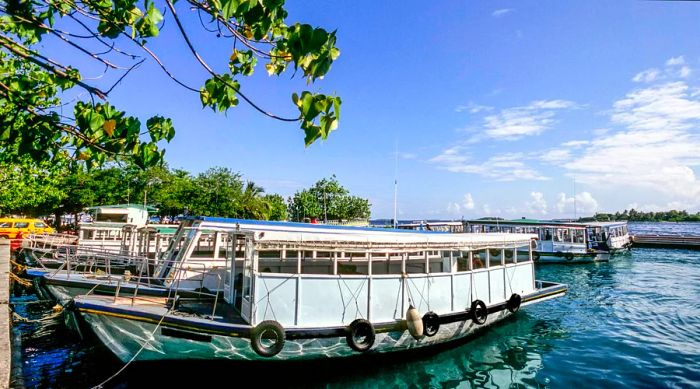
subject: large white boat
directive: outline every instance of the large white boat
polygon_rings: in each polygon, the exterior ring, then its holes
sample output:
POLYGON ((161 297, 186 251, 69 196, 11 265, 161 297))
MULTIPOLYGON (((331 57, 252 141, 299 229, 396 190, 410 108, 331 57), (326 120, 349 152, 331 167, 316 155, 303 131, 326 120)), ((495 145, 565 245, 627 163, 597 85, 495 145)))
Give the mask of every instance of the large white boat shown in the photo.
POLYGON ((28 275, 39 280, 41 285, 53 297, 65 305, 73 296, 93 290, 98 293, 113 294, 118 288, 124 292, 138 290, 141 295, 162 296, 169 294, 163 283, 177 277, 179 291, 196 291, 197 295, 202 291, 213 293, 221 292, 222 286, 219 280, 225 271, 225 257, 222 252, 226 244, 224 231, 236 229, 264 232, 286 232, 290 231, 320 234, 386 234, 407 233, 411 231, 318 224, 266 221, 213 217, 191 217, 182 221, 176 231, 163 232, 161 228, 145 227, 139 230, 139 237, 129 241, 138 242, 137 250, 123 251, 117 254, 83 246, 43 246, 38 239, 33 252, 35 261, 41 264, 41 268, 28 270, 28 275), (143 241, 147 247, 157 247, 162 254, 155 259, 149 255, 151 248, 142 253, 143 241), (167 233, 168 248, 162 251, 162 245, 154 245, 163 239, 163 233, 167 233), (122 279, 124 269, 135 276, 126 281, 122 279), (172 264, 176 262, 188 271, 181 271, 172 264), (190 247, 182 249, 186 239, 190 247))
POLYGON ((213 226, 203 229, 204 220, 182 228, 171 245, 170 258, 161 269, 168 297, 141 296, 137 291, 104 296, 90 294, 74 297, 72 307, 89 325, 100 340, 123 361, 168 360, 172 359, 287 360, 342 357, 370 353, 382 353, 433 346, 466 337, 515 313, 523 306, 563 295, 567 285, 536 281, 531 252, 534 236, 525 234, 451 234, 341 229, 292 228, 285 230, 264 224, 257 224, 267 230, 224 229, 213 226), (213 247, 225 261, 221 280, 222 298, 180 298, 180 291, 193 269, 186 260, 196 248, 207 230, 216 232, 221 238, 213 247), (184 236, 180 245, 177 236, 184 236))
POLYGON ((465 231, 473 233, 505 232, 535 234, 537 238, 537 245, 533 253, 534 260, 544 263, 553 262, 564 263, 606 261, 618 251, 630 248, 631 240, 627 230, 626 222, 612 222, 584 223, 534 220, 524 219, 506 220, 488 219, 470 220, 465 222, 465 231))

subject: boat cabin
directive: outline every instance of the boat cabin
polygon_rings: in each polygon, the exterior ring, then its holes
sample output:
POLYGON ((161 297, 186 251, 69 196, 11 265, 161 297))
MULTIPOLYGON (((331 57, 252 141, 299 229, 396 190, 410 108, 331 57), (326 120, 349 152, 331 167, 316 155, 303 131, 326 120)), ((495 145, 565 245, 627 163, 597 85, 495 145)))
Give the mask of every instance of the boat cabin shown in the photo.
POLYGON ((446 233, 459 233, 464 232, 464 226, 463 222, 459 221, 417 221, 419 222, 405 223, 399 224, 396 228, 401 229, 419 231, 448 232, 446 233))

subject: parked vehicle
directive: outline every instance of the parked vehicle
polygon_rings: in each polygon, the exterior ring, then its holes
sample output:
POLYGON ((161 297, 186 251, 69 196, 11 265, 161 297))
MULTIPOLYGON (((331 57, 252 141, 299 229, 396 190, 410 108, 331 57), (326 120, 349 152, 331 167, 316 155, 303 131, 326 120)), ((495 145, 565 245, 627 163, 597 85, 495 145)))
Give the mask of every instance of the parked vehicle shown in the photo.
POLYGON ((0 239, 4 238, 7 239, 20 239, 30 233, 53 233, 55 230, 40 219, 22 218, 0 218, 0 239))

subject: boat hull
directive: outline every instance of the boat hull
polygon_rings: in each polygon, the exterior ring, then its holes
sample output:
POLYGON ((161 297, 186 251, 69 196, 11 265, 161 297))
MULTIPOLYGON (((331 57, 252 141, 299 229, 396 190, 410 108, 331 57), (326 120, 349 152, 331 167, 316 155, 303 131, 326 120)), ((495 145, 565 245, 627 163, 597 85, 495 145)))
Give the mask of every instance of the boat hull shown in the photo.
MULTIPOLYGON (((100 340, 122 361, 191 360, 286 361, 350 357, 362 354, 352 350, 347 342, 342 328, 288 329, 283 350, 273 357, 261 357, 251 348, 250 326, 205 325, 203 320, 171 316, 166 313, 161 315, 145 315, 137 308, 129 308, 128 304, 116 305, 102 303, 95 305, 77 298, 75 308, 100 340)), ((378 324, 375 342, 367 354, 379 354, 416 349, 444 344, 466 338, 481 331, 513 314, 505 308, 505 303, 488 307, 489 314, 485 323, 480 325, 472 321, 467 313, 442 318, 450 322, 441 324, 437 333, 431 337, 424 336, 417 340, 413 338, 401 321, 388 325, 378 324)), ((566 292, 566 285, 551 284, 523 297, 522 306, 560 296, 566 292)))
POLYGON ((568 253, 538 252, 533 252, 533 260, 537 263, 580 263, 603 262, 609 261, 611 256, 609 252, 578 253, 568 253))

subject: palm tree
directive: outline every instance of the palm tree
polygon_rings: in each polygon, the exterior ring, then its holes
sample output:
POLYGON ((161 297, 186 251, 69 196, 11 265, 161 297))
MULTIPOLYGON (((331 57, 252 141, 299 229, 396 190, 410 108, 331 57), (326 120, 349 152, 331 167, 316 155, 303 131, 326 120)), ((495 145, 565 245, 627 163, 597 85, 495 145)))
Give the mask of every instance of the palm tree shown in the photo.
POLYGON ((269 219, 270 205, 263 199, 264 191, 263 187, 257 186, 253 181, 247 181, 241 200, 242 203, 243 217, 250 219, 269 219))

